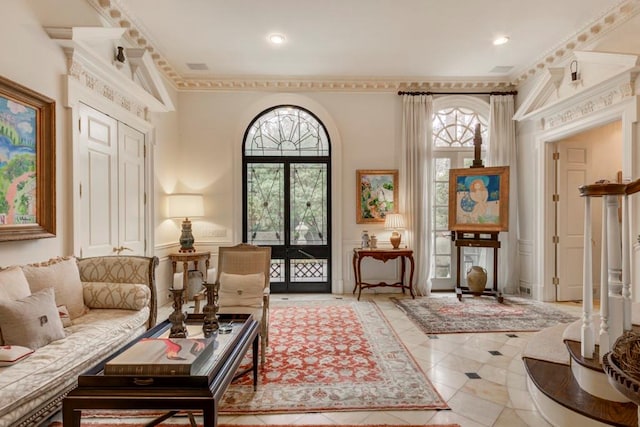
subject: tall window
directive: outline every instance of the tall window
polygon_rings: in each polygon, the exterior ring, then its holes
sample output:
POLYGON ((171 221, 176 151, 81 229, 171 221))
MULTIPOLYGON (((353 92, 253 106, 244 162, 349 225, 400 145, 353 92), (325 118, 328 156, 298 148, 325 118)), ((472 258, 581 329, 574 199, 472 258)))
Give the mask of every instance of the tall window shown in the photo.
MULTIPOLYGON (((433 157, 432 161, 433 179, 432 204, 434 211, 432 226, 432 290, 445 290, 452 289, 455 285, 455 269, 456 261, 450 232, 448 226, 449 174, 450 169, 470 167, 474 158, 474 147, 473 142, 476 123, 481 123, 482 147, 482 156, 484 160, 487 143, 487 123, 486 114, 482 115, 479 111, 471 106, 454 106, 443 106, 436 110, 433 119, 433 157)), ((464 267, 472 265, 480 254, 480 248, 474 250, 465 249, 464 267)), ((438 104, 434 103, 437 109, 438 104)))

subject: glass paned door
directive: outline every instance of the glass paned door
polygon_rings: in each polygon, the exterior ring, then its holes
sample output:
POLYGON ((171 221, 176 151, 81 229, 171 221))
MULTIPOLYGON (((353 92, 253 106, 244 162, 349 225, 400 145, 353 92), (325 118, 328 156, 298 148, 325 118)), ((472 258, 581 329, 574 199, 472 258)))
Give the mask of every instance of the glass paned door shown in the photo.
POLYGON ((246 167, 247 172, 246 185, 246 241, 252 244, 272 246, 271 282, 271 289, 275 292, 330 292, 330 233, 328 185, 328 163, 306 162, 286 160, 282 162, 266 163, 248 163, 246 167))

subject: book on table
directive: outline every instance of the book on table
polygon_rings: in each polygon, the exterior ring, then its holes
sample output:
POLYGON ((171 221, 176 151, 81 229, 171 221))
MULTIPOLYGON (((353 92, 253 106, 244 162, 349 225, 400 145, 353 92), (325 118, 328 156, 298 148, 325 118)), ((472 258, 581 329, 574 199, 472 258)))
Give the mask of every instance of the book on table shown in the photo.
POLYGON ((172 338, 160 337, 158 338, 143 338, 132 346, 106 363, 104 369, 104 375, 137 375, 162 376, 193 375, 213 355, 216 344, 215 338, 172 338))

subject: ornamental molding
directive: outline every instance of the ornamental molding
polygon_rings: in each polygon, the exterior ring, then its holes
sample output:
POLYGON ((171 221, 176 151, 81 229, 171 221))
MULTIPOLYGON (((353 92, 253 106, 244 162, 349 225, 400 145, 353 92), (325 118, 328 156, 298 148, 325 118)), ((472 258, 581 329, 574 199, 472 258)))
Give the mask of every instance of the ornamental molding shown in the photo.
POLYGON ((126 30, 117 28, 72 27, 47 27, 45 29, 49 36, 61 46, 67 58, 67 78, 101 98, 148 122, 150 112, 165 112, 172 111, 174 107, 160 75, 149 55, 144 49, 125 49, 128 64, 121 63, 112 58, 105 60, 90 47, 89 41, 118 41, 126 30))
POLYGON ((613 77, 606 81, 585 90, 573 96, 557 101, 521 118, 520 120, 532 120, 539 121, 541 130, 550 130, 593 114, 624 102, 635 97, 636 78, 640 72, 640 67, 635 67, 631 70, 627 70, 613 77))
POLYGON ((501 80, 474 80, 470 77, 462 81, 451 81, 446 79, 423 77, 413 80, 407 77, 376 80, 358 76, 349 80, 332 77, 316 77, 305 79, 286 77, 234 77, 192 78, 180 75, 166 57, 157 49, 157 45, 144 25, 130 11, 123 0, 85 0, 92 5, 110 26, 126 30, 123 36, 129 47, 145 49, 154 63, 176 90, 183 91, 253 91, 257 90, 270 91, 343 91, 347 92, 366 91, 391 92, 401 90, 405 91, 446 90, 474 91, 501 89, 512 90, 531 78, 550 68, 565 64, 576 49, 584 49, 623 23, 640 13, 640 0, 621 0, 610 10, 561 43, 555 48, 538 58, 529 66, 515 72, 501 80))

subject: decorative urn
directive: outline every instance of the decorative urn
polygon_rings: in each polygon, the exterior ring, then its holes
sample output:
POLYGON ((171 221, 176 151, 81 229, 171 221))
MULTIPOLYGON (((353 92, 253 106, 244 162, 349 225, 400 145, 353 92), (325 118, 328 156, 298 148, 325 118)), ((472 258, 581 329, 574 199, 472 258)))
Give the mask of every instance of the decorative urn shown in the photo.
POLYGON ((467 284, 471 292, 475 295, 480 295, 484 292, 487 280, 487 272, 483 267, 479 266, 471 266, 467 272, 467 284))

